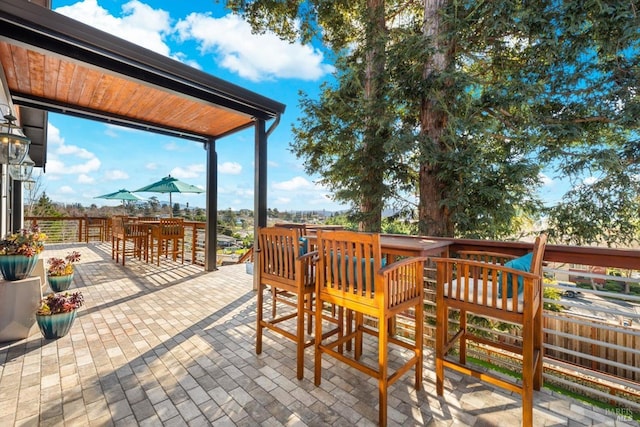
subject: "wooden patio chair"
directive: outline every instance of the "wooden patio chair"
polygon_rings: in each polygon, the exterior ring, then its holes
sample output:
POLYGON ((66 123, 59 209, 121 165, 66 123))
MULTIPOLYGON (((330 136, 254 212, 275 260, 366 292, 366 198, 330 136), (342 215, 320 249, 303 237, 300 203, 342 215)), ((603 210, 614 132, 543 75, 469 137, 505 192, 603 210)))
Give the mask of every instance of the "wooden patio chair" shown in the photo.
POLYGON ((258 247, 254 257, 257 262, 254 266, 254 274, 258 275, 259 287, 257 297, 257 319, 256 354, 261 354, 263 329, 266 328, 294 341, 296 345, 296 371, 298 380, 303 378, 304 360, 304 349, 314 344, 313 337, 307 339, 305 335, 305 316, 307 320, 306 334, 312 334, 313 305, 313 294, 315 290, 315 269, 313 253, 305 253, 301 246, 302 233, 300 228, 271 227, 263 227, 258 230, 258 247), (264 289, 269 285, 272 298, 272 308, 271 317, 267 319, 264 315, 264 289), (288 305, 294 309, 278 315, 277 310, 277 303, 288 305), (296 323, 294 327, 287 328, 281 323, 295 318, 296 323))
POLYGON ((125 260, 127 255, 141 259, 148 260, 147 256, 148 252, 148 227, 140 224, 127 222, 123 217, 113 217, 111 222, 112 238, 112 257, 118 264, 120 255, 122 255, 122 265, 125 266, 125 260))
POLYGON ((445 368, 450 368, 522 395, 523 426, 531 426, 533 421, 533 390, 539 390, 542 385, 543 338, 542 334, 543 276, 542 265, 547 237, 543 234, 536 238, 532 252, 519 258, 509 255, 492 252, 460 252, 460 258, 436 258, 437 272, 436 312, 436 390, 438 395, 443 395, 445 368), (522 381, 514 381, 486 372, 467 363, 467 345, 468 341, 520 355, 522 359, 522 381), (521 345, 499 342, 477 334, 472 327, 468 327, 467 318, 470 314, 517 325, 522 329, 521 345), (459 310, 459 329, 453 334, 449 333, 449 310, 459 310), (447 357, 448 352, 455 348, 456 342, 459 353, 458 361, 447 357))
POLYGON ((161 255, 167 257, 171 255, 173 261, 177 261, 178 254, 184 264, 184 247, 185 231, 183 218, 160 218, 158 224, 151 226, 147 224, 151 231, 150 257, 152 263, 155 257, 157 265, 159 265, 161 255))
POLYGON ((316 309, 315 386, 321 385, 322 354, 331 356, 377 379, 379 388, 379 424, 385 427, 387 419, 387 394, 389 386, 413 367, 415 371, 415 388, 419 391, 422 387, 423 335, 423 270, 426 257, 409 257, 384 267, 379 234, 375 234, 346 231, 324 231, 318 228, 317 235, 318 260, 317 273, 316 308, 326 303, 335 305, 338 310, 338 333, 329 337, 323 331, 323 324, 320 310, 316 309), (393 317, 408 310, 413 310, 415 315, 415 342, 411 343, 391 336, 387 326, 393 317), (375 367, 360 361, 363 349, 363 332, 378 337, 378 363, 375 367), (388 351, 391 344, 413 351, 412 356, 390 374, 388 362, 388 351), (365 323, 365 316, 377 319, 377 328, 365 323), (353 353, 349 354, 349 344, 354 341, 353 353), (347 352, 342 351, 347 343, 347 352))
POLYGON ((91 217, 85 216, 85 240, 88 244, 91 241, 97 240, 101 242, 105 240, 107 225, 106 227, 107 218, 101 218, 91 217))

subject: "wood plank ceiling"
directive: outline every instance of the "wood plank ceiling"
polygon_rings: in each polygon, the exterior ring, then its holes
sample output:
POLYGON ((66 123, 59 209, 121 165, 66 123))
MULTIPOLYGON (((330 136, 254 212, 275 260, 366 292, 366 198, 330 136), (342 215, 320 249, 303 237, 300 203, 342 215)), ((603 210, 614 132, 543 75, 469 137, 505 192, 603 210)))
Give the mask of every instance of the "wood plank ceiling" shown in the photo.
POLYGON ((0 42, 0 63, 4 69, 9 89, 13 95, 47 99, 61 106, 73 106, 122 117, 137 123, 181 130, 188 134, 218 137, 232 130, 246 127, 252 124, 253 118, 244 114, 229 111, 158 88, 102 71, 94 69, 55 57, 4 42, 0 42))
POLYGON ((205 142, 254 125, 256 119, 268 120, 279 117, 284 111, 284 105, 166 57, 25 0, 1 0, 0 5, 0 61, 12 99, 15 104, 48 111, 65 113, 205 142))

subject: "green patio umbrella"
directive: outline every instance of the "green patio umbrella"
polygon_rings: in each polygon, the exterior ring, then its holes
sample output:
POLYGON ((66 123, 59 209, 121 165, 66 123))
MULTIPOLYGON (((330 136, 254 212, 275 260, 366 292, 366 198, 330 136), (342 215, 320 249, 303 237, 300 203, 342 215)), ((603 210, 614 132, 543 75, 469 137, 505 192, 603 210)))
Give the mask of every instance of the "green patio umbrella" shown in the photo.
POLYGON ((108 199, 115 200, 122 200, 123 205, 124 207, 125 201, 141 201, 145 199, 125 189, 121 189, 115 192, 106 194, 99 196, 94 197, 97 198, 108 199))
POLYGON ((190 184, 185 183, 169 175, 161 179, 161 180, 138 189, 133 192, 146 192, 165 193, 169 193, 169 199, 171 211, 173 207, 172 202, 172 193, 202 193, 205 191, 200 188, 190 184))

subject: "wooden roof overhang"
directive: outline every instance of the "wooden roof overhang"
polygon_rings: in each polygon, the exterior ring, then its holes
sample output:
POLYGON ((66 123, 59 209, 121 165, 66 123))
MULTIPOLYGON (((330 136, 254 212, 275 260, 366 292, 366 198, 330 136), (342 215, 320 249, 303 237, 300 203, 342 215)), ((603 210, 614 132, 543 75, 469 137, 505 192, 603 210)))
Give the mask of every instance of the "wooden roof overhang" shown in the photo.
POLYGON ((27 1, 21 0, 3 0, 0 4, 0 61, 13 102, 17 105, 77 116, 202 142, 222 137, 254 125, 256 119, 268 120, 276 118, 285 111, 284 105, 181 63, 27 1))
POLYGON ((266 225, 266 144, 269 133, 274 129, 285 109, 285 105, 57 13, 35 3, 23 0, 0 0, 0 80, 1 86, 6 86, 12 102, 20 107, 20 124, 32 141, 30 153, 37 166, 45 167, 46 159, 46 111, 76 116, 211 144, 207 144, 207 210, 205 271, 215 269, 215 252, 217 213, 217 175, 215 140, 249 127, 255 127, 255 180, 254 213, 257 225, 266 225), (268 120, 275 120, 267 131, 264 125, 268 120))

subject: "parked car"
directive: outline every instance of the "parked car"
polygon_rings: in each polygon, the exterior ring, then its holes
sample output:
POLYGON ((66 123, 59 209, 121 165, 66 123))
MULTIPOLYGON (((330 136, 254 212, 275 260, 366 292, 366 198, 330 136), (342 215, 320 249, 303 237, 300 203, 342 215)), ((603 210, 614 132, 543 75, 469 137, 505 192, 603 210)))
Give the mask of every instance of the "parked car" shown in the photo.
POLYGON ((576 283, 568 281, 563 281, 559 280, 557 281, 558 285, 565 287, 570 287, 573 289, 565 289, 563 295, 569 298, 573 298, 577 296, 579 294, 581 294, 578 287, 577 287, 576 283))

